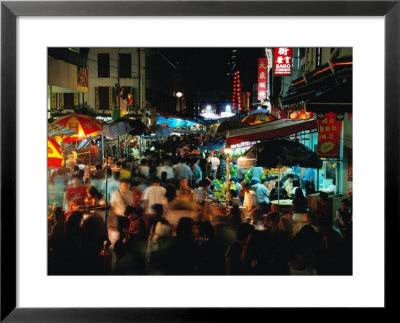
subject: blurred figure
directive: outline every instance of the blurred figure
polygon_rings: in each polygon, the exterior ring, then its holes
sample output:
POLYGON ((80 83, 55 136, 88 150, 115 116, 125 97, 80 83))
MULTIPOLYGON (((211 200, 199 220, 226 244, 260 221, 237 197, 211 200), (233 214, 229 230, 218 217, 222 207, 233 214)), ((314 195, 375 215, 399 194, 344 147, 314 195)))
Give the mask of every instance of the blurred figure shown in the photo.
POLYGON ((245 263, 242 259, 243 248, 247 242, 248 238, 254 231, 254 226, 247 223, 241 223, 238 228, 237 233, 237 238, 228 248, 225 255, 226 269, 226 275, 248 275, 250 272, 250 265, 245 263))
POLYGON ((75 201, 78 205, 84 205, 85 203, 86 191, 86 187, 80 183, 80 179, 78 175, 74 175, 72 181, 72 186, 68 187, 66 190, 66 194, 67 204, 71 201, 75 201))
POLYGON ((298 187, 295 191, 294 197, 292 202, 293 204, 293 209, 295 213, 303 213, 308 211, 308 202, 307 198, 303 195, 303 193, 302 189, 298 187))
POLYGON ((193 199, 193 190, 188 186, 188 182, 186 178, 182 178, 180 181, 180 185, 178 190, 177 191, 177 199, 182 201, 192 201, 193 199))

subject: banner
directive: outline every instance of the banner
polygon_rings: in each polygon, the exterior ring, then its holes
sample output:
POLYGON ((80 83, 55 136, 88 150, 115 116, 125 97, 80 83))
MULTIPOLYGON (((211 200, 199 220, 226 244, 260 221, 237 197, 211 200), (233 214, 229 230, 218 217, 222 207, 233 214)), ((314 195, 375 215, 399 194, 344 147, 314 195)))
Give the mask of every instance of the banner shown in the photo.
POLYGON ((88 70, 87 68, 79 67, 78 65, 77 70, 77 85, 80 86, 84 87, 88 87, 88 70))
POLYGON ((292 48, 275 48, 274 51, 274 75, 279 76, 288 76, 292 75, 292 48))
POLYGON ((336 113, 329 113, 325 114, 325 118, 322 120, 317 120, 318 132, 318 136, 317 155, 321 157, 339 157, 340 145, 340 121, 336 120, 336 113))
POLYGON ((258 89, 257 94, 258 92, 258 97, 257 97, 259 101, 264 101, 267 97, 267 78, 268 74, 267 69, 267 58, 259 58, 258 61, 258 89))

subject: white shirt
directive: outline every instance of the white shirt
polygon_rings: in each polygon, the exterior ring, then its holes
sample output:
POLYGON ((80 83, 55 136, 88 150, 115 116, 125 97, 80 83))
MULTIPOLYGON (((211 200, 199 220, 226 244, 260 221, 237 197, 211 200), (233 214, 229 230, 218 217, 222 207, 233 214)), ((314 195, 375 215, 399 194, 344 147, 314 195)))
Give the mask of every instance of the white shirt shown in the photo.
POLYGON ((253 207, 258 205, 258 202, 256 194, 257 193, 252 190, 248 191, 250 192, 245 192, 244 200, 243 205, 243 206, 247 207, 248 210, 252 209, 253 207))
POLYGON ((111 205, 115 214, 120 216, 124 216, 125 211, 126 207, 132 204, 133 202, 132 192, 130 190, 126 193, 121 192, 120 190, 117 190, 112 193, 111 200, 111 205))
POLYGON ((174 173, 174 171, 172 167, 167 165, 161 165, 163 166, 158 166, 156 169, 156 175, 160 180, 161 178, 161 174, 164 172, 168 173, 167 174, 167 179, 171 179, 175 178, 174 173))
POLYGON ((150 170, 149 166, 144 165, 140 165, 142 166, 139 166, 139 174, 147 178, 149 177, 149 168, 150 170))
POLYGON ((152 207, 154 204, 166 204, 166 200, 165 196, 166 190, 164 187, 160 186, 150 186, 144 191, 143 200, 148 200, 148 205, 146 210, 145 211, 146 214, 154 214, 154 210, 153 212, 152 207))
POLYGON ((195 201, 200 203, 204 201, 208 196, 207 192, 203 187, 199 187, 194 190, 194 199, 195 201))
POLYGON ((220 165, 220 161, 216 156, 215 158, 214 156, 210 158, 211 168, 213 170, 217 170, 219 165, 220 165))

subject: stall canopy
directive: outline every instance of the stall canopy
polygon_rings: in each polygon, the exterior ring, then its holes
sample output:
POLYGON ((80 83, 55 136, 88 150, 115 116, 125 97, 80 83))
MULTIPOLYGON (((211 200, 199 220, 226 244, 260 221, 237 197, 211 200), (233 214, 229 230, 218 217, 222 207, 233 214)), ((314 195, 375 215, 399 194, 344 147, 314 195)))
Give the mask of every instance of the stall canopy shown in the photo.
POLYGON ((266 109, 257 109, 244 118, 241 122, 251 125, 259 124, 276 120, 276 117, 268 113, 266 109))
POLYGON ((251 148, 240 158, 242 159, 255 160, 255 165, 269 168, 273 168, 283 166, 295 166, 297 165, 301 167, 312 168, 322 168, 322 160, 310 149, 304 145, 298 142, 285 139, 274 139, 261 142, 255 145, 251 148))
POLYGON ((179 118, 172 115, 163 113, 164 114, 161 114, 157 115, 157 119, 156 124, 166 124, 169 128, 190 127, 199 124, 191 120, 179 118))
POLYGON ((48 124, 48 136, 53 138, 56 137, 62 137, 74 135, 77 133, 74 130, 70 129, 55 123, 50 123, 52 124, 48 124))
POLYGON ((237 129, 242 129, 251 127, 247 123, 243 123, 239 120, 231 120, 229 121, 224 121, 220 123, 211 126, 207 134, 216 137, 226 136, 227 132, 230 131, 237 129))
POLYGON ((221 137, 219 138, 213 138, 205 141, 202 145, 198 147, 201 152, 203 152, 207 150, 209 151, 214 150, 218 150, 225 147, 225 137, 221 137))
POLYGON ((226 144, 228 147, 234 144, 238 144, 242 142, 249 141, 258 141, 281 138, 303 131, 317 129, 317 122, 315 119, 307 120, 299 120, 283 119, 279 119, 266 123, 258 125, 250 126, 240 129, 236 129, 229 131, 228 136, 226 140, 226 144))
POLYGON ((112 123, 103 126, 103 130, 102 134, 109 138, 115 139, 119 136, 123 135, 128 134, 135 136, 136 135, 149 134, 150 131, 145 124, 138 120, 127 118, 121 118, 112 123))

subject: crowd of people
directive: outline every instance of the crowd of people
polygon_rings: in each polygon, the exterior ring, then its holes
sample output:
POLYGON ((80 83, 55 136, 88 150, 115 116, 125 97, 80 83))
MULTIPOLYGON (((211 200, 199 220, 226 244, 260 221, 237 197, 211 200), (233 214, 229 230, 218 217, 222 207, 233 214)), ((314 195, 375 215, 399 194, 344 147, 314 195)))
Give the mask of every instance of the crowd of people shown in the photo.
POLYGON ((238 171, 237 178, 231 179, 230 194, 231 212, 222 220, 217 221, 207 214, 207 201, 213 199, 213 179, 224 178, 226 171, 225 159, 212 154, 204 156, 200 154, 193 158, 188 154, 178 152, 175 156, 161 156, 156 153, 148 152, 140 158, 128 162, 115 160, 112 164, 98 165, 93 171, 82 165, 59 169, 50 176, 49 202, 54 202, 49 220, 48 248, 49 252, 49 274, 72 275, 94 275, 98 274, 133 275, 344 275, 352 273, 352 218, 350 201, 344 198, 334 218, 331 214, 330 201, 326 193, 320 192, 317 212, 312 212, 308 205, 306 188, 291 176, 287 178, 293 190, 287 191, 288 182, 282 182, 272 176, 259 181, 260 175, 254 174, 255 180, 246 184, 243 180, 244 172, 238 171), (289 195, 293 196, 293 207, 282 209, 270 203, 278 196, 282 199, 289 195), (247 206, 247 217, 243 217, 239 205, 247 206), (235 197, 239 204, 232 202, 235 197))

